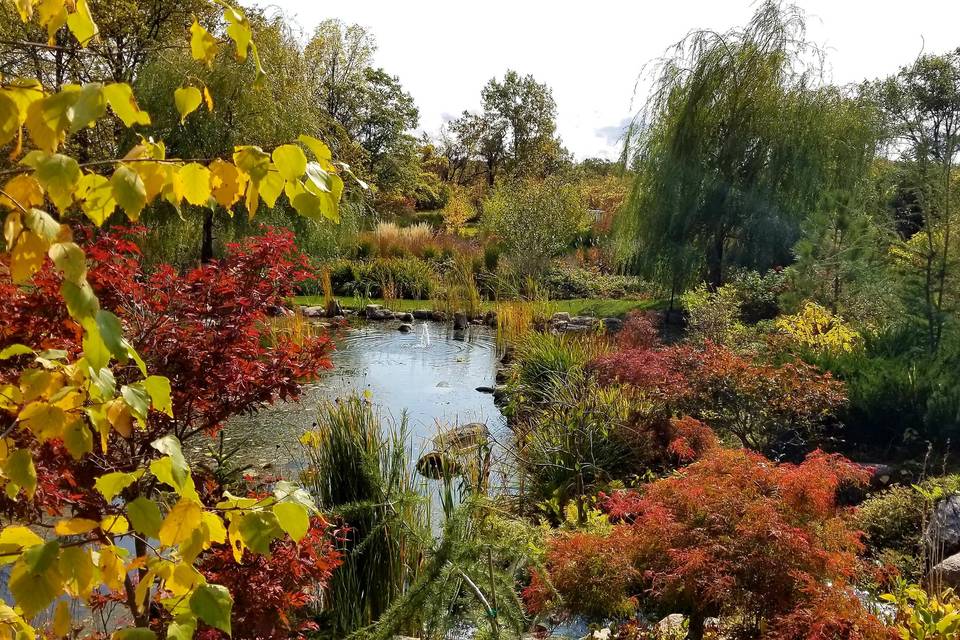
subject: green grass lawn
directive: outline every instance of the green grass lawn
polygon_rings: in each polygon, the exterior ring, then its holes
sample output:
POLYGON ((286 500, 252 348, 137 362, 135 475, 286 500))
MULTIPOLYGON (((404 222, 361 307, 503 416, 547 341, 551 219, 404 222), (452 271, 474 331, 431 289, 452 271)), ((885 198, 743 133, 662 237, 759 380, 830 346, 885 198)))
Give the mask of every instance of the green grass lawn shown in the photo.
MULTIPOLYGON (((586 299, 556 300, 539 304, 551 312, 568 312, 572 315, 587 315, 599 317, 621 317, 634 310, 664 309, 667 301, 659 299, 615 299, 590 298, 586 299)), ((386 305, 382 299, 371 299, 346 296, 337 296, 342 307, 356 310, 368 304, 378 304, 386 306, 394 311, 406 312, 421 309, 430 309, 434 306, 430 300, 395 300, 386 305)), ((293 298, 293 302, 300 305, 323 305, 323 296, 298 296, 293 298)), ((483 302, 483 310, 495 310, 497 302, 483 302)))

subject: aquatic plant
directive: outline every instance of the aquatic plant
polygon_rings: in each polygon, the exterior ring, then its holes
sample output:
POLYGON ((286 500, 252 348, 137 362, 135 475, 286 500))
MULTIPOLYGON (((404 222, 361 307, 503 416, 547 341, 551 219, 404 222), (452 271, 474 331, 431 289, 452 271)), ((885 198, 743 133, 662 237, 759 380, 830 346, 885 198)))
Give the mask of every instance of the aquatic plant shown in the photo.
MULTIPOLYGON (((424 539, 429 537, 428 506, 414 474, 408 426, 404 415, 397 424, 386 426, 370 403, 357 395, 351 395, 334 402, 325 402, 318 408, 317 428, 301 437, 307 464, 303 480, 316 497, 321 508, 348 528, 341 550, 343 563, 331 579, 324 605, 326 622, 335 637, 343 637, 378 620, 418 577, 424 539)), ((416 618, 404 622, 414 630, 418 622, 416 618)))

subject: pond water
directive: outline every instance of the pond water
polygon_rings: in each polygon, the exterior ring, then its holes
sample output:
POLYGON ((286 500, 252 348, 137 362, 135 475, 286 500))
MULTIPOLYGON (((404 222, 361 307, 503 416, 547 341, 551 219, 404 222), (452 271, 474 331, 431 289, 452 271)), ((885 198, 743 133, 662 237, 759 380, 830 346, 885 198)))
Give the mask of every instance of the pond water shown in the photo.
POLYGON ((442 429, 473 422, 484 422, 493 433, 503 427, 503 416, 494 403, 492 395, 475 391, 478 386, 494 386, 497 358, 495 334, 489 327, 471 325, 466 330, 455 331, 451 324, 417 320, 408 334, 398 331, 399 322, 373 322, 341 331, 335 338, 337 348, 332 355, 333 369, 322 374, 319 380, 308 385, 298 402, 277 402, 251 415, 231 418, 224 436, 227 446, 243 445, 240 454, 243 461, 256 467, 271 465, 280 471, 291 470, 299 465, 299 436, 313 427, 317 404, 353 393, 365 393, 379 407, 385 421, 399 421, 402 413, 406 412, 413 438, 412 447, 415 453, 427 450, 431 439, 442 429))

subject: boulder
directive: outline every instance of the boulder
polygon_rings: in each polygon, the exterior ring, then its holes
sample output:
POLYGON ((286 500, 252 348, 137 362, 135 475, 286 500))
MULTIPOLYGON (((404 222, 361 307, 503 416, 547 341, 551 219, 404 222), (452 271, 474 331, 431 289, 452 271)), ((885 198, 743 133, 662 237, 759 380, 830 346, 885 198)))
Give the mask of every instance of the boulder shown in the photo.
POLYGON ((608 333, 616 333, 623 329, 623 322, 621 319, 612 317, 602 318, 601 323, 605 331, 608 333))
POLYGON ((432 311, 429 319, 435 321, 442 322, 440 321, 444 321, 448 318, 445 313, 441 311, 432 311))
POLYGON ((492 394, 494 391, 494 387, 488 386, 478 386, 477 388, 476 386, 476 391, 481 393, 492 394))
POLYGON ((468 324, 468 320, 467 315, 461 312, 454 313, 454 318, 453 325, 455 330, 461 330, 466 329, 468 324))
POLYGON ((491 310, 487 311, 483 318, 483 323, 490 327, 497 327, 497 315, 496 311, 491 310))
POLYGON ((304 306, 300 308, 303 316, 311 318, 321 318, 326 317, 326 310, 321 306, 304 306))
POLYGON ((432 310, 424 309, 413 310, 412 314, 413 318, 420 320, 431 320, 434 312, 432 310))
POLYGON ((674 613, 663 618, 654 625, 654 633, 659 637, 674 637, 684 631, 683 627, 685 620, 685 615, 674 613))
POLYGON ((931 571, 928 579, 955 590, 960 587, 960 553, 948 557, 933 567, 931 571))
POLYGON ((960 495, 951 495, 939 501, 936 505, 924 535, 924 540, 933 557, 945 557, 960 553, 960 495))
POLYGON ((413 314, 408 312, 397 312, 393 314, 394 319, 399 320, 405 323, 412 323, 414 319, 413 314))
POLYGON ((265 311, 268 316, 275 317, 289 316, 293 315, 293 311, 290 309, 282 305, 268 305, 265 311))
POLYGON ((566 312, 555 312, 551 317, 550 322, 551 324, 566 323, 570 322, 571 318, 570 313, 566 312))
POLYGON ((384 308, 379 305, 375 305, 371 304, 366 306, 364 310, 365 319, 378 321, 391 320, 394 318, 394 313, 388 309, 384 308))
POLYGON ((412 331, 412 325, 408 323, 403 323, 398 326, 398 331, 402 333, 408 333, 412 331))
POLYGON ((478 446, 486 442, 489 437, 489 431, 485 423, 469 423, 440 433, 434 439, 434 444, 439 450, 447 452, 458 452, 478 446))

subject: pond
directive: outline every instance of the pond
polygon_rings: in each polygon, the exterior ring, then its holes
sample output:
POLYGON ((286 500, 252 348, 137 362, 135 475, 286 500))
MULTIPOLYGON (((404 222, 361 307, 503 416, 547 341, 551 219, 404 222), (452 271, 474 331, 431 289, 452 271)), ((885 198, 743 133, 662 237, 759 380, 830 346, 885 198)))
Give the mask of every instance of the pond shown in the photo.
POLYGON ((243 446, 238 456, 255 468, 272 467, 281 472, 298 468, 299 437, 314 425, 318 403, 355 393, 365 393, 380 410, 385 421, 399 421, 403 412, 407 414, 415 454, 428 449, 430 440, 443 428, 474 422, 484 422, 494 434, 503 427, 503 417, 490 394, 478 392, 477 387, 494 385, 497 361, 495 333, 489 327, 472 325, 463 330, 454 330, 452 324, 427 321, 415 321, 409 334, 398 331, 399 322, 369 322, 341 331, 335 338, 337 346, 331 357, 333 369, 323 373, 319 380, 308 385, 298 402, 277 402, 251 415, 232 417, 224 434, 226 446, 243 446))

